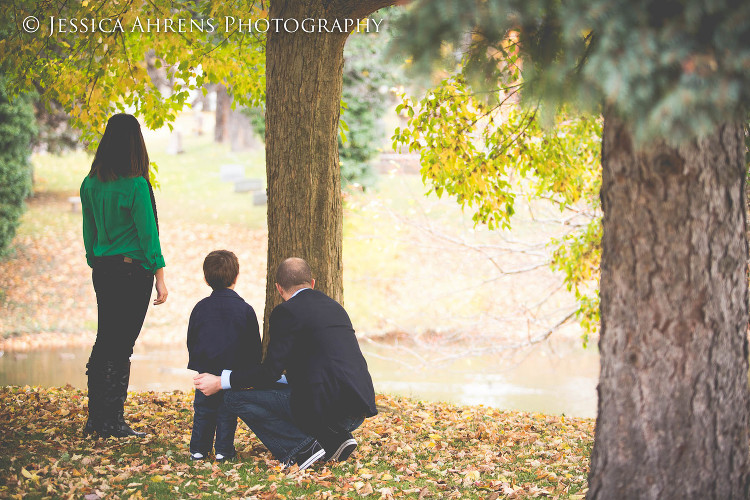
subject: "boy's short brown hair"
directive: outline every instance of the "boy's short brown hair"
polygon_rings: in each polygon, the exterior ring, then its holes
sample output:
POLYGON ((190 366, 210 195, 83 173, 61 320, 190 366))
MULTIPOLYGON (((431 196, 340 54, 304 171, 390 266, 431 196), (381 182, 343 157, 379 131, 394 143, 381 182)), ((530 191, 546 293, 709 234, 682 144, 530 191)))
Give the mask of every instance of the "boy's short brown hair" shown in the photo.
POLYGON ((211 252, 205 257, 203 265, 204 276, 207 283, 211 288, 215 290, 229 287, 236 282, 237 277, 239 273, 239 260, 233 252, 226 250, 216 250, 211 252))

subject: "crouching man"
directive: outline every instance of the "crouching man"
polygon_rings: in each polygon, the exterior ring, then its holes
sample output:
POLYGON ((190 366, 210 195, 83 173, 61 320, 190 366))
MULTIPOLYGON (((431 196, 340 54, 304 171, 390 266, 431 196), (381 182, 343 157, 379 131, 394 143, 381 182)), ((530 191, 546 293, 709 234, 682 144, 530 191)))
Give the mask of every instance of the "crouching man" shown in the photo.
POLYGON ((340 304, 314 288, 315 281, 306 262, 299 258, 288 258, 279 265, 276 276, 276 287, 284 301, 273 310, 269 320, 269 342, 266 357, 262 364, 234 370, 224 370, 220 376, 202 373, 194 378, 195 387, 208 396, 225 388, 225 403, 230 411, 238 415, 277 459, 287 466, 297 463, 301 471, 319 460, 345 461, 358 446, 351 433, 363 423, 364 419, 377 414, 372 380, 347 313, 340 304), (277 382, 285 370, 287 384, 277 382))

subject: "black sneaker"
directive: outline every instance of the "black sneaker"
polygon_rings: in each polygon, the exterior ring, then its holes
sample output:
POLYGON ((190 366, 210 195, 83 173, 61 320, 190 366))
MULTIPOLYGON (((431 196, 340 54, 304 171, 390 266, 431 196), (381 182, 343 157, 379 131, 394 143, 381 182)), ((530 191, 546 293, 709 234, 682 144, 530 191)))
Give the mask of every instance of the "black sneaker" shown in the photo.
POLYGON ((341 462, 346 461, 357 448, 357 443, 355 439, 351 438, 345 440, 337 447, 336 451, 332 454, 328 460, 341 462))
POLYGON ((345 461, 357 447, 357 443, 350 432, 341 432, 339 433, 330 433, 322 442, 326 450, 328 450, 324 460, 327 461, 345 461))
POLYGON ((298 464, 300 472, 325 456, 325 451, 321 445, 317 440, 314 440, 308 447, 297 453, 297 455, 286 465, 290 465, 294 463, 298 464))

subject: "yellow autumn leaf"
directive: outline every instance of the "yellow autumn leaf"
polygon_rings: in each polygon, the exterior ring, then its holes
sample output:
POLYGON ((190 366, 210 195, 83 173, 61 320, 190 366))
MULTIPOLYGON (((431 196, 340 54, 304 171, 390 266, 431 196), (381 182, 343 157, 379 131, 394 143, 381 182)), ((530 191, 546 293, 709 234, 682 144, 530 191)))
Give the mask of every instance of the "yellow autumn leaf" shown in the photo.
POLYGON ((476 481, 480 479, 480 472, 477 470, 468 470, 470 471, 465 471, 464 474, 465 479, 472 481, 476 481))
POLYGON ((361 488, 357 489, 357 493, 361 496, 366 496, 372 494, 374 491, 372 485, 368 482, 369 483, 364 483, 364 484, 361 488))

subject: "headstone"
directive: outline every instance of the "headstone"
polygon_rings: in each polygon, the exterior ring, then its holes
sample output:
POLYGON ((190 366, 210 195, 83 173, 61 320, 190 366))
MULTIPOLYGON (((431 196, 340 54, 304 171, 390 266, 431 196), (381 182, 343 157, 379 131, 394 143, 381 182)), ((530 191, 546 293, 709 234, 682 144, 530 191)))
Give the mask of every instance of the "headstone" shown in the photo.
POLYGON ((235 181, 234 191, 238 193, 257 191, 263 190, 263 183, 261 179, 253 178, 244 178, 235 181))
POLYGON ((266 205, 267 203, 267 194, 265 190, 253 193, 253 203, 255 206, 266 205))
POLYGON ((220 177, 221 181, 230 182, 234 182, 241 179, 245 178, 244 166, 236 164, 227 164, 220 167, 220 177))
POLYGON ((80 211, 81 207, 81 200, 79 196, 68 197, 68 202, 71 203, 71 211, 76 212, 80 211))
POLYGON ((182 140, 182 135, 180 131, 175 129, 170 136, 166 151, 167 154, 174 155, 184 153, 184 150, 182 140))

